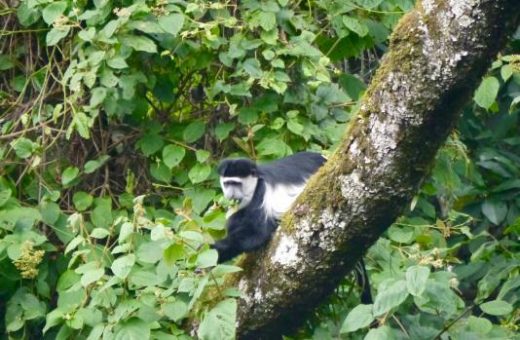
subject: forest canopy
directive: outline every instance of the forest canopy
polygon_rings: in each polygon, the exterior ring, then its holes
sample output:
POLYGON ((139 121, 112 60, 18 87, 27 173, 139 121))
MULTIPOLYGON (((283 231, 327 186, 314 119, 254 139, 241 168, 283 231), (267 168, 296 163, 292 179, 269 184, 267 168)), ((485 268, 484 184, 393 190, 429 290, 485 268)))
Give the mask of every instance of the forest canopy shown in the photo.
MULTIPOLYGON (((243 270, 236 264, 217 264, 217 252, 208 246, 225 234, 225 216, 230 204, 221 194, 215 167, 220 159, 239 155, 263 162, 308 149, 331 156, 358 111, 361 98, 388 47, 389 36, 400 18, 415 7, 412 0, 292 1, 106 1, 0 0, 0 291, 0 332, 12 338, 79 339, 173 339, 182 338, 222 339, 234 337, 239 289, 223 284, 227 275, 243 270)), ((290 338, 346 338, 353 339, 410 338, 510 338, 518 331, 520 200, 520 30, 516 32, 485 75, 457 125, 437 155, 431 173, 403 214, 369 250, 365 257, 375 301, 373 305, 359 304, 359 290, 349 275, 290 338)))

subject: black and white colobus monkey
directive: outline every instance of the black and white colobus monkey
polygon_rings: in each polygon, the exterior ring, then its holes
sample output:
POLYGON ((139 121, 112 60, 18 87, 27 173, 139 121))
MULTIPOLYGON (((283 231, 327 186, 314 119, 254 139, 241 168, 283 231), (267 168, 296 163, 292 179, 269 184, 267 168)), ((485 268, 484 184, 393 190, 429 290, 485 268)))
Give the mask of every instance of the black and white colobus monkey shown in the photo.
POLYGON ((264 165, 259 165, 248 159, 228 159, 221 162, 218 168, 221 186, 225 197, 239 201, 238 210, 229 217, 227 223, 227 237, 216 242, 212 247, 219 252, 219 262, 227 261, 241 253, 255 250, 266 244, 277 227, 280 217, 287 211, 298 196, 303 190, 308 179, 325 162, 325 158, 320 154, 311 152, 301 152, 264 165))
MULTIPOLYGON (((218 251, 219 256, 218 263, 224 262, 244 252, 256 250, 268 242, 278 225, 279 219, 291 206, 298 196, 303 190, 309 178, 323 165, 326 160, 321 154, 310 152, 301 152, 264 165, 259 165, 248 159, 228 159, 221 162, 218 168, 220 182, 224 195, 228 199, 238 200, 238 210, 229 216, 227 222, 227 237, 216 242, 212 247, 218 251)), ((363 288, 361 299, 363 303, 372 303, 370 288, 367 275, 362 261, 360 261, 356 275, 358 282, 363 288)))

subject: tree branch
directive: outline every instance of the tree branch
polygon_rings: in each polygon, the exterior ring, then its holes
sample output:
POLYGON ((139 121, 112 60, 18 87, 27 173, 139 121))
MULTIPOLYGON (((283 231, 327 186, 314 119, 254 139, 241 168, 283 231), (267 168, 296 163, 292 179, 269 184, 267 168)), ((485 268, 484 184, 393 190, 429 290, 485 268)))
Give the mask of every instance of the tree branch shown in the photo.
POLYGON ((248 256, 242 264, 246 270, 236 279, 244 297, 240 302, 238 314, 238 336, 242 338, 276 338, 293 327, 299 326, 306 316, 305 312, 311 311, 328 295, 365 252, 402 212, 420 186, 430 167, 437 151, 453 128, 460 110, 470 97, 486 69, 518 22, 517 0, 425 0, 419 2, 414 10, 402 18, 391 37, 390 48, 363 99, 359 115, 351 124, 341 145, 328 162, 311 181, 291 211, 287 214, 269 246, 263 251, 248 256))

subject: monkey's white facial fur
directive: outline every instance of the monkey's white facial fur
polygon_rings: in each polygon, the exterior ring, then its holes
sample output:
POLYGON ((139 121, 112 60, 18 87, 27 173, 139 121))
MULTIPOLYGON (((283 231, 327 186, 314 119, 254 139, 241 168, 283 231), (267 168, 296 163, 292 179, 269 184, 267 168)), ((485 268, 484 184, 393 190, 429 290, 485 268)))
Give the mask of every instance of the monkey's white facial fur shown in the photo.
POLYGON ((221 177, 220 182, 225 198, 230 199, 237 200, 239 203, 239 208, 242 208, 248 205, 252 199, 258 182, 258 177, 252 175, 245 177, 221 177))

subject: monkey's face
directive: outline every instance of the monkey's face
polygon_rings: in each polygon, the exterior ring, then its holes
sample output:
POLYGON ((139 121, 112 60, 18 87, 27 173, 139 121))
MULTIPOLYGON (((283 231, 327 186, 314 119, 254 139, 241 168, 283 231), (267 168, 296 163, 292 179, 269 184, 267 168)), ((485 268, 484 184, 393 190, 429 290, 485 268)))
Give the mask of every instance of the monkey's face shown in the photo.
POLYGON ((238 201, 241 207, 246 206, 251 200, 254 194, 257 185, 258 177, 251 175, 246 177, 221 177, 220 182, 225 198, 238 201))
POLYGON ((229 159, 221 162, 218 169, 220 177, 220 182, 224 195, 228 199, 236 200, 240 203, 240 207, 246 206, 251 200, 254 194, 258 180, 257 167, 255 163, 248 159, 229 159))

